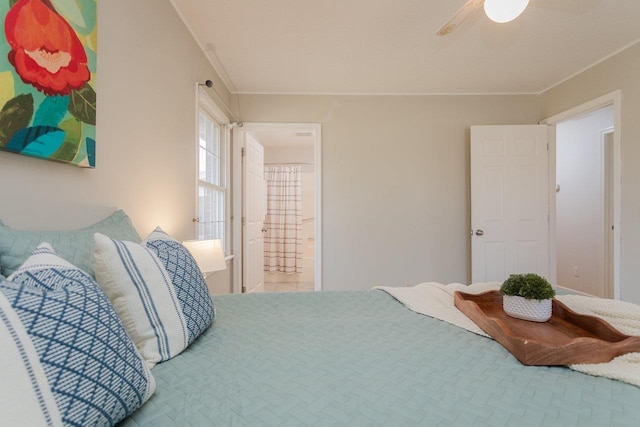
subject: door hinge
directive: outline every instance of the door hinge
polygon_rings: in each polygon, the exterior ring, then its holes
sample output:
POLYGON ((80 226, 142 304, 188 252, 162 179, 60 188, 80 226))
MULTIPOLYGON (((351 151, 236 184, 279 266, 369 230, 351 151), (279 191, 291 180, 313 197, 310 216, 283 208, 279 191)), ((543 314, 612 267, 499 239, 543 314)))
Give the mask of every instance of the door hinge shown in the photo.
POLYGON ((243 147, 241 150, 241 156, 243 159, 246 155, 246 148, 243 147))
POLYGON ((242 220, 242 225, 245 226, 246 226, 246 217, 243 217, 242 220))
POLYGON ((242 293, 246 293, 246 286, 242 286, 241 291, 242 293))
POLYGON ((549 144, 547 141, 546 146, 547 151, 549 151, 549 144))

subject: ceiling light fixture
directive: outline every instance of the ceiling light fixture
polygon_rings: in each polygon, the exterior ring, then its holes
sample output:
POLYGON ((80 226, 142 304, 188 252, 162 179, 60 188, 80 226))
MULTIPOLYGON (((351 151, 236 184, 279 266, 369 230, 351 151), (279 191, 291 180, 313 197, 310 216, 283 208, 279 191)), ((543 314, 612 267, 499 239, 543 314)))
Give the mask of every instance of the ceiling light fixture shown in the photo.
POLYGON ((493 21, 497 23, 506 23, 514 20, 525 10, 530 0, 484 0, 484 9, 487 16, 493 21))

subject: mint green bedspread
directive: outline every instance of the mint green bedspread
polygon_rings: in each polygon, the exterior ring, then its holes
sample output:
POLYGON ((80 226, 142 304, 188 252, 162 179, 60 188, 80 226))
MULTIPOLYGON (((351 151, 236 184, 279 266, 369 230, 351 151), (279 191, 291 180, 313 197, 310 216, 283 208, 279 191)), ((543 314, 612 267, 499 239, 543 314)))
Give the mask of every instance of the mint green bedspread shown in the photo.
POLYGON ((515 426, 640 426, 640 389, 621 382, 588 376, 562 367, 528 367, 521 364, 497 343, 448 324, 410 311, 383 291, 372 290, 356 292, 289 293, 215 296, 216 317, 213 325, 180 356, 156 366, 152 371, 158 383, 156 393, 141 409, 120 425, 127 427, 206 426, 515 426))

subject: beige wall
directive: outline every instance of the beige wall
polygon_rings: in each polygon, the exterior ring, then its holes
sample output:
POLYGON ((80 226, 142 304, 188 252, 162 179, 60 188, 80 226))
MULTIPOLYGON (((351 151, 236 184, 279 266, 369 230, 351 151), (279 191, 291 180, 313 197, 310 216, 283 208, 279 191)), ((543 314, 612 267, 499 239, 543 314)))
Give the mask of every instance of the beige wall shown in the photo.
POLYGON ((640 143, 640 83, 640 44, 635 45, 548 91, 541 95, 541 120, 618 89, 622 91, 622 106, 621 153, 622 161, 621 170, 622 176, 621 189, 622 193, 621 232, 621 299, 640 304, 640 264, 637 259, 640 253, 640 143))
POLYGON ((466 282, 470 279, 469 252, 469 127, 473 125, 494 124, 530 124, 538 122, 539 100, 537 96, 319 96, 240 95, 239 102, 241 119, 248 122, 317 122, 322 124, 323 282, 325 290, 367 289, 376 284, 393 285, 415 284, 423 281, 466 282))
MULTIPOLYGON (((304 165, 304 169, 313 170, 314 156, 314 147, 312 146, 273 146, 265 145, 264 159, 265 163, 311 163, 311 165, 304 165)), ((259 139, 258 142, 262 143, 259 139)))

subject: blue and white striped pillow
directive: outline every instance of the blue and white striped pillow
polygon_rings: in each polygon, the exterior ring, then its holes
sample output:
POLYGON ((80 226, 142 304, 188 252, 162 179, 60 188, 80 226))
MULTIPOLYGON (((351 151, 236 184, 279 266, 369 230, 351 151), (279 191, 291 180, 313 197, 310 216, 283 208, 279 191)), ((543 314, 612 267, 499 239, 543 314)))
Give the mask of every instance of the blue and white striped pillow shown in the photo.
POLYGON ((169 276, 162 263, 151 249, 136 243, 112 239, 97 232, 94 236, 94 268, 96 279, 111 301, 123 324, 145 360, 152 366, 156 363, 168 360, 178 354, 188 346, 188 338, 187 323, 184 316, 173 285, 169 276))
POLYGON ((188 340, 189 344, 208 328, 215 316, 213 303, 202 273, 190 252, 177 241, 164 232, 161 228, 157 227, 146 240, 146 246, 152 250, 163 263, 175 288, 177 297, 186 321, 189 335, 188 340))
POLYGON ((129 337, 107 298, 96 283, 84 272, 56 256, 49 244, 42 243, 23 265, 6 280, 0 281, 0 364, 3 370, 3 379, 0 383, 0 410, 3 425, 90 426, 112 426, 140 407, 151 395, 155 389, 155 382, 148 368, 129 337))

